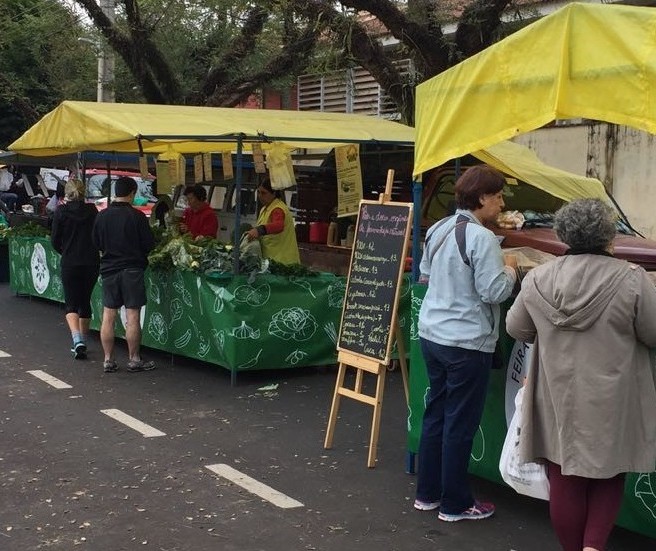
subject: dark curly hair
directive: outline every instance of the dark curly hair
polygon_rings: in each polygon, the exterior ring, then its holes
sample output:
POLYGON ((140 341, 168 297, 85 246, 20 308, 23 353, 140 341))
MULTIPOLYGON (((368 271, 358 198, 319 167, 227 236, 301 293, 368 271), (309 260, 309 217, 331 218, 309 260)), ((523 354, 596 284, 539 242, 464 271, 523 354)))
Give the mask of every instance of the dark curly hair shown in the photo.
POLYGON ((457 181, 455 185, 455 200, 458 208, 470 210, 475 210, 482 207, 480 198, 485 195, 496 194, 502 190, 506 182, 504 175, 499 171, 487 165, 482 164, 474 166, 466 170, 463 174, 457 181))
POLYGON ((608 204, 599 199, 577 199, 560 208, 555 215, 554 228, 560 240, 574 249, 581 250, 602 250, 607 248, 615 236, 616 232, 616 213, 608 204))
POLYGON ((199 184, 190 185, 185 188, 184 193, 185 196, 192 194, 200 201, 205 201, 207 198, 207 194, 206 190, 203 186, 199 184))

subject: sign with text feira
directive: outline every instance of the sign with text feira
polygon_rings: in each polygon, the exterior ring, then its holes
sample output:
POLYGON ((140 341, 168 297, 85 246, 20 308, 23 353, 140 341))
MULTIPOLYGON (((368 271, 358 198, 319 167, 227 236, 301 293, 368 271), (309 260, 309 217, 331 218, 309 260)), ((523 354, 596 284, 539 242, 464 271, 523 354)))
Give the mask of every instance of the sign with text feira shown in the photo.
POLYGON ((338 194, 337 217, 343 216, 352 215, 357 213, 359 204, 363 197, 363 190, 359 151, 359 144, 351 144, 349 145, 335 147, 336 174, 338 194))
POLYGON ((407 203, 360 201, 356 230, 339 335, 337 349, 365 357, 385 365, 389 363, 390 354, 393 343, 393 330, 397 312, 399 294, 404 270, 405 256, 412 218, 412 205, 407 203))

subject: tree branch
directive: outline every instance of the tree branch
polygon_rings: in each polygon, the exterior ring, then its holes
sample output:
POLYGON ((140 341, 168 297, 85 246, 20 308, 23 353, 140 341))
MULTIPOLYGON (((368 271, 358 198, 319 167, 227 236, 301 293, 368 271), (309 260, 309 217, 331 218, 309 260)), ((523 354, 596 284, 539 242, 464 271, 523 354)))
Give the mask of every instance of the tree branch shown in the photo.
POLYGON ((231 41, 229 50, 215 67, 211 69, 205 81, 201 86, 202 94, 205 102, 212 97, 218 87, 228 81, 230 74, 234 73, 235 67, 249 55, 253 52, 256 42, 256 37, 260 35, 269 16, 268 12, 258 6, 250 11, 238 37, 231 41))

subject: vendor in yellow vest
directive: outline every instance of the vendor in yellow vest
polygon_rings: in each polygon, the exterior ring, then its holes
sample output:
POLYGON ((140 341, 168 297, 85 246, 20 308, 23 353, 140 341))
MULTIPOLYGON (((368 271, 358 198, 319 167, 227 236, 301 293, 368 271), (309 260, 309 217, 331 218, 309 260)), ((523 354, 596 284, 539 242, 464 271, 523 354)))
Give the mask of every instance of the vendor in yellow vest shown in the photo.
POLYGON ((260 239, 263 257, 271 259, 284 264, 299 264, 300 260, 293 218, 287 206, 275 193, 268 179, 259 184, 257 191, 258 201, 262 205, 257 221, 257 226, 247 231, 248 240, 260 239))

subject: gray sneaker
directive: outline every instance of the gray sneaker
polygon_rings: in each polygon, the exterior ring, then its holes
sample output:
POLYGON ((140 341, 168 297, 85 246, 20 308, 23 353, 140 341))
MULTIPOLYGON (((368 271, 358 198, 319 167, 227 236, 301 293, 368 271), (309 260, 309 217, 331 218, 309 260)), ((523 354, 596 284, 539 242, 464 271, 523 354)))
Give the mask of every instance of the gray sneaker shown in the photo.
POLYGON ((155 365, 153 361, 135 360, 130 360, 127 364, 127 372, 136 372, 149 371, 155 369, 155 365))
POLYGON ((105 360, 103 363, 104 372, 107 373, 113 373, 117 371, 118 371, 118 367, 117 363, 113 360, 105 360))

